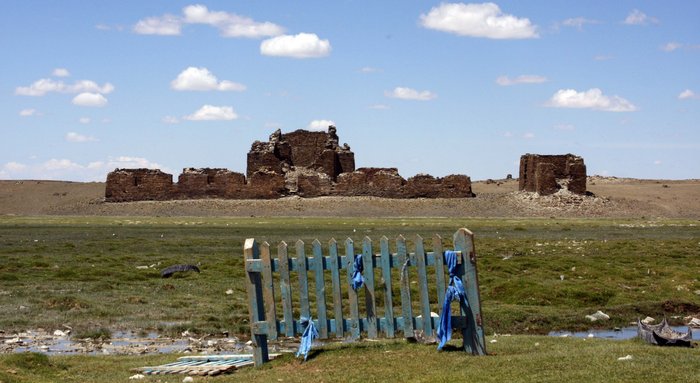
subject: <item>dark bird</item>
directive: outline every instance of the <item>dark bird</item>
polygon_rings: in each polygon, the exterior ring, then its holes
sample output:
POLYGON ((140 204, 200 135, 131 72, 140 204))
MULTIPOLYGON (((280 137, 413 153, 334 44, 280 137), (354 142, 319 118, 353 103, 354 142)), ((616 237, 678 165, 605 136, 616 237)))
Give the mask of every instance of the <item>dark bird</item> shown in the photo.
POLYGON ((194 271, 198 273, 201 271, 196 265, 186 264, 179 264, 177 265, 173 265, 166 268, 161 271, 162 278, 167 278, 171 277, 174 273, 179 272, 194 271))

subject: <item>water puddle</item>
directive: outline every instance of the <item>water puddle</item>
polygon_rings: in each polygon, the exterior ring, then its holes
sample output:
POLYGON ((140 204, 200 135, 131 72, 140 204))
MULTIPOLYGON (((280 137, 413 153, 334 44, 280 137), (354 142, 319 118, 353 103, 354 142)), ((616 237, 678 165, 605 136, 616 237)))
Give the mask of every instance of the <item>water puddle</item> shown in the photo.
MULTIPOLYGON (((593 330, 577 332, 563 331, 554 331, 549 333, 548 336, 562 337, 595 338, 620 340, 631 339, 637 337, 637 326, 631 326, 613 330, 593 330)), ((692 338, 695 340, 700 339, 700 328, 691 329, 692 333, 692 338)), ((672 326, 671 328, 679 332, 684 333, 688 331, 688 327, 684 326, 672 326)))
POLYGON ((159 336, 157 333, 139 334, 127 331, 116 331, 112 333, 112 338, 106 341, 86 339, 73 339, 67 336, 58 336, 40 331, 28 331, 4 337, 0 336, 0 353, 15 352, 38 352, 48 354, 112 354, 117 355, 126 354, 181 353, 204 353, 213 354, 246 352, 251 347, 234 337, 208 337, 196 338, 192 337, 172 338, 159 336))

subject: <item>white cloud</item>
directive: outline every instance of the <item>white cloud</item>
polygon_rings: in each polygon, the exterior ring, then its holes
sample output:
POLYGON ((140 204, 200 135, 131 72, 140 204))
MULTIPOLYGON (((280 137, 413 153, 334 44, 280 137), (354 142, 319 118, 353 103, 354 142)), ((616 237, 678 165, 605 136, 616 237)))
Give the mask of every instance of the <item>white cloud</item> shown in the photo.
POLYGON ((369 106, 370 109, 381 110, 386 110, 390 109, 388 105, 384 104, 374 104, 369 106))
POLYGON ((25 117, 33 116, 37 114, 37 111, 34 109, 24 109, 19 112, 19 114, 20 116, 25 117))
POLYGON ((562 108, 578 108, 617 112, 627 112, 636 111, 637 107, 627 100, 618 96, 605 96, 599 88, 592 88, 587 91, 579 92, 573 89, 564 89, 558 90, 546 104, 546 106, 562 108))
POLYGON ((682 99, 681 100, 685 99, 689 99, 700 98, 700 96, 696 95, 692 90, 688 89, 687 89, 683 91, 678 95, 678 99, 682 99))
POLYGON ((68 159, 51 159, 42 163, 30 164, 24 164, 16 162, 10 162, 6 163, 0 167, 0 178, 5 179, 25 179, 48 180, 57 180, 91 182, 105 182, 107 173, 117 168, 143 168, 160 169, 168 173, 173 173, 170 169, 166 168, 159 164, 150 161, 144 158, 136 157, 121 156, 116 158, 111 157, 103 161, 94 161, 87 164, 80 164, 68 159))
POLYGON ((437 95, 427 90, 423 91, 418 91, 414 89, 405 87, 397 87, 392 91, 385 91, 385 96, 387 97, 400 99, 407 100, 414 100, 425 101, 433 99, 437 97, 437 95))
POLYGON ((535 138, 535 134, 531 132, 526 132, 528 133, 524 133, 523 136, 524 139, 531 139, 535 138))
POLYGON ((622 23, 629 25, 641 25, 656 24, 659 22, 656 18, 648 16, 644 13, 638 10, 639 9, 634 9, 625 19, 622 23))
POLYGON ((220 106, 204 105, 198 110, 192 114, 187 116, 184 116, 183 119, 194 121, 203 121, 226 120, 233 120, 238 118, 238 116, 234 111, 232 107, 228 106, 220 106))
POLYGON ((227 37, 234 37, 257 38, 276 36, 284 33, 284 28, 270 22, 257 22, 252 19, 232 13, 217 11, 209 11, 206 6, 197 4, 188 6, 183 9, 184 18, 184 22, 192 24, 206 24, 217 28, 222 36, 227 37))
POLYGON ((360 69, 360 72, 365 73, 373 73, 381 71, 378 68, 370 67, 367 66, 360 69))
POLYGON ((657 166, 662 164, 662 161, 660 160, 656 160, 652 163, 657 166))
POLYGON ((162 122, 166 124, 177 124, 179 123, 179 119, 177 117, 171 116, 165 116, 164 118, 163 116, 162 122))
POLYGON ((151 17, 138 21, 136 25, 133 27, 133 31, 138 34, 151 35, 162 35, 173 36, 181 34, 182 19, 177 16, 168 14, 158 17, 151 17))
POLYGON ((683 47, 683 44, 675 42, 668 42, 668 43, 660 47, 660 49, 667 52, 671 52, 681 48, 683 47))
POLYGON ((595 57, 594 55, 594 60, 597 61, 605 61, 613 59, 613 56, 609 55, 596 55, 595 57))
POLYGON ((69 71, 65 68, 57 68, 52 72, 53 76, 60 77, 69 77, 70 75, 69 71))
POLYGON ((95 93, 85 92, 79 94, 73 98, 72 102, 74 105, 92 107, 103 107, 107 105, 108 101, 101 93, 95 93))
POLYGON ((426 14, 421 14, 420 19, 421 25, 427 28, 464 36, 481 37, 495 39, 515 39, 538 38, 537 27, 531 24, 530 20, 526 18, 518 18, 512 15, 502 13, 498 5, 491 3, 474 4, 454 3, 442 3, 441 5, 434 7, 426 14))
POLYGON ((533 75, 521 75, 512 79, 507 76, 501 76, 496 79, 496 83, 502 86, 506 86, 520 84, 535 84, 547 82, 547 78, 543 76, 533 75))
POLYGON ((335 122, 331 120, 312 120, 307 127, 308 130, 313 131, 327 131, 328 127, 332 125, 335 126, 335 122))
POLYGON ((93 81, 87 80, 80 80, 71 85, 67 85, 61 81, 57 81, 50 79, 41 79, 36 81, 27 87, 17 87, 14 94, 28 96, 42 96, 50 92, 67 93, 73 93, 90 92, 107 94, 112 92, 114 90, 114 86, 110 83, 106 83, 101 86, 93 81))
POLYGON ((171 88, 175 90, 184 91, 207 91, 211 90, 228 91, 244 91, 247 86, 226 80, 220 81, 206 68, 189 67, 182 71, 171 83, 171 88))
POLYGON ((331 46, 329 40, 321 40, 316 34, 310 33, 300 33, 296 35, 284 35, 275 37, 262 41, 260 48, 261 54, 268 56, 300 58, 315 58, 328 56, 331 51, 331 46))
POLYGON ((600 24, 600 21, 591 19, 587 19, 582 17, 577 17, 575 18, 570 18, 565 20, 561 22, 561 25, 569 27, 574 27, 578 29, 578 30, 582 30, 584 25, 589 24, 600 24))
POLYGON ((91 121, 92 120, 88 117, 81 117, 79 120, 80 123, 83 124, 89 124, 91 121))
POLYGON ((87 136, 83 135, 74 132, 70 132, 66 134, 65 139, 66 141, 76 143, 81 143, 94 141, 98 141, 97 139, 91 136, 87 136))

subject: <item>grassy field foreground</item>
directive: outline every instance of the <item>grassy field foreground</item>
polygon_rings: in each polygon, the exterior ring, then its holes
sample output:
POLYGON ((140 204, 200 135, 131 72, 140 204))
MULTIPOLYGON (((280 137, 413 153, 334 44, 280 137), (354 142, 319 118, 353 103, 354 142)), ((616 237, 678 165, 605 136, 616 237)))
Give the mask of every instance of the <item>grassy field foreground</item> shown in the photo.
POLYGON ((0 219, 0 330, 9 333, 37 328, 56 329, 71 326, 75 338, 117 330, 150 331, 172 334, 187 330, 195 334, 247 334, 247 311, 243 273, 242 245, 247 236, 276 245, 281 239, 291 244, 301 238, 309 245, 315 237, 325 243, 332 237, 342 240, 350 235, 358 244, 366 234, 378 243, 380 234, 393 239, 401 233, 411 240, 418 233, 429 239, 434 233, 441 234, 447 247, 456 228, 467 227, 475 233, 484 320, 487 333, 522 333, 539 334, 558 329, 585 329, 593 325, 606 327, 625 326, 638 317, 666 315, 678 325, 683 316, 700 313, 700 227, 696 221, 505 219, 383 219, 311 218, 124 218, 90 217, 21 218, 5 217, 0 219), (162 280, 159 270, 176 263, 197 263, 202 271, 162 280), (609 322, 591 324, 584 316, 600 309, 612 317, 609 322))
MULTIPOLYGON (((468 381, 491 382, 560 382, 564 381, 587 382, 671 382, 700 382, 700 348, 689 349, 652 347, 635 340, 621 341, 546 337, 521 335, 508 337, 488 338, 490 355, 481 357, 471 356, 459 351, 436 351, 435 346, 409 344, 399 341, 364 342, 352 345, 331 345, 313 350, 307 363, 287 354, 259 369, 244 368, 229 375, 204 378, 195 376, 195 381, 238 382, 388 382, 445 382, 468 381)), ((124 356, 46 356, 42 354, 0 354, 0 382, 124 382, 135 373, 128 369, 150 365, 157 365, 176 361, 176 355, 124 356)), ((182 382, 182 375, 168 376, 148 376, 141 381, 154 382, 182 382)))

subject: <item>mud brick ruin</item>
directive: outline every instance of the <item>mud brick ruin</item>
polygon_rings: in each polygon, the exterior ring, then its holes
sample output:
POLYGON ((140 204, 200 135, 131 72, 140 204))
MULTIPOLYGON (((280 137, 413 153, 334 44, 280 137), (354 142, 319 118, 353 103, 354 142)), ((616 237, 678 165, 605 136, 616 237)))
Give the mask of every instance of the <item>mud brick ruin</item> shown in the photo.
POLYGON ((441 178, 420 174, 406 180, 400 176, 396 168, 355 168, 354 154, 346 143, 340 146, 335 126, 330 126, 327 132, 313 132, 301 130, 283 134, 278 130, 271 135, 268 142, 254 141, 247 157, 247 175, 220 168, 186 169, 179 175, 177 183, 173 183, 173 176, 159 170, 145 169, 118 169, 108 174, 105 193, 107 202, 212 198, 237 199, 273 199, 291 195, 306 197, 333 196, 373 196, 391 198, 458 198, 473 197, 470 178, 465 175, 451 175, 441 178))
POLYGON ((550 195, 555 193, 561 189, 565 189, 572 193, 581 195, 586 194, 586 168, 583 158, 572 154, 558 155, 549 155, 525 154, 520 158, 519 181, 519 191, 537 192, 541 195, 550 195))

